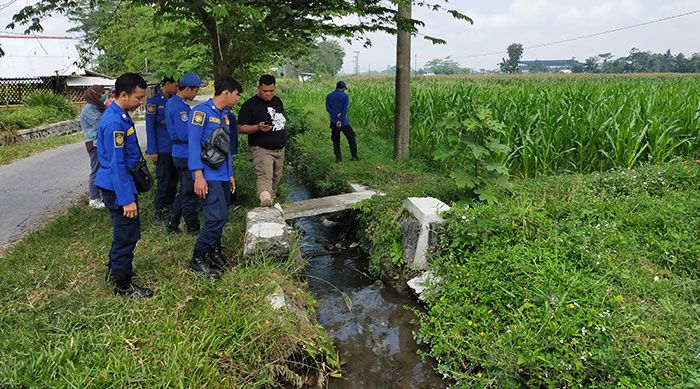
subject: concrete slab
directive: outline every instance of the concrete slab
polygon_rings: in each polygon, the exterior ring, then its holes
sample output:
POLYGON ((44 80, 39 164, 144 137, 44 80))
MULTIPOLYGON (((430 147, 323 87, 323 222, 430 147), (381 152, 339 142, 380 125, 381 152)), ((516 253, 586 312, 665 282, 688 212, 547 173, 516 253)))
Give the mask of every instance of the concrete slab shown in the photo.
POLYGON ((260 250, 264 250, 275 256, 279 255, 283 256, 288 254, 293 240, 292 228, 286 224, 283 213, 279 209, 272 207, 265 207, 261 208, 255 208, 247 213, 247 221, 246 232, 244 240, 244 257, 252 256, 260 250))
POLYGON ((439 200, 434 198, 427 197, 425 198, 409 198, 405 200, 403 206, 417 222, 411 223, 409 219, 402 221, 402 231, 404 235, 402 242, 404 250, 404 259, 406 260, 408 267, 414 270, 428 270, 428 262, 426 254, 433 251, 437 242, 437 237, 434 230, 445 221, 439 216, 439 212, 446 211, 450 209, 448 205, 439 200))
POLYGON ((314 216, 351 209, 353 205, 361 201, 371 198, 376 192, 367 190, 366 191, 337 195, 300 201, 282 205, 285 220, 289 220, 304 217, 314 216))
POLYGON ((440 222, 443 220, 437 215, 441 212, 449 210, 450 208, 447 204, 437 199, 430 197, 417 198, 413 197, 405 200, 402 206, 407 210, 418 220, 421 225, 424 225, 433 222, 440 222))

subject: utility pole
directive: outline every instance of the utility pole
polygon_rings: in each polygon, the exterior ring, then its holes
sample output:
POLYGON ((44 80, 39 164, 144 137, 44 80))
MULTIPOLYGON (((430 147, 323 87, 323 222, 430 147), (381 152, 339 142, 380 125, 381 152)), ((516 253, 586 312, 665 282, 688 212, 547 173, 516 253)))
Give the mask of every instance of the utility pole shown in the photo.
POLYGON ((414 54, 414 75, 417 75, 418 71, 418 58, 417 54, 414 54))
POLYGON ((411 19, 411 1, 398 4, 399 15, 397 41, 396 83, 395 90, 395 111, 394 152, 394 160, 403 160, 408 159, 409 153, 410 104, 410 97, 411 33, 406 25, 407 21, 411 19))
POLYGON ((359 73, 359 51, 354 51, 355 57, 354 55, 355 69, 355 75, 357 76, 359 73))

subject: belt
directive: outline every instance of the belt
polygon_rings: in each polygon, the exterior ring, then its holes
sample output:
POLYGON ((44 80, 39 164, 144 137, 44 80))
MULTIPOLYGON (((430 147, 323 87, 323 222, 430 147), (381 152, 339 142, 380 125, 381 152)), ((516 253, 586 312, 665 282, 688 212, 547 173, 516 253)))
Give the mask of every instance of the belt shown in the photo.
POLYGON ((184 144, 188 144, 188 141, 173 140, 172 143, 175 144, 183 145, 184 144))

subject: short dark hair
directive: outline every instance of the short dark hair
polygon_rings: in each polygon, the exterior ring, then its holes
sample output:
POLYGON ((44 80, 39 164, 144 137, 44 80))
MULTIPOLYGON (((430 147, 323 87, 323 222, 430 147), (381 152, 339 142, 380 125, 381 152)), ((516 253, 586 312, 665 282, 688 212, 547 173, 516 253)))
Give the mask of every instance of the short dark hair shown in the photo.
POLYGON ((139 74, 133 73, 124 73, 116 79, 114 91, 116 96, 119 96, 123 91, 128 95, 133 94, 137 88, 147 89, 148 86, 145 80, 139 74))
POLYGON ((240 95, 243 91, 243 87, 238 81, 233 78, 229 76, 222 76, 215 80, 214 87, 215 85, 215 96, 219 95, 225 91, 233 92, 235 90, 239 92, 240 95))
POLYGON ((267 75, 262 75, 259 79, 259 85, 274 85, 276 84, 276 80, 274 76, 273 75, 265 74, 267 75))
POLYGON ((174 83, 176 82, 173 76, 164 76, 164 77, 161 82, 161 86, 163 86, 167 83, 174 83))

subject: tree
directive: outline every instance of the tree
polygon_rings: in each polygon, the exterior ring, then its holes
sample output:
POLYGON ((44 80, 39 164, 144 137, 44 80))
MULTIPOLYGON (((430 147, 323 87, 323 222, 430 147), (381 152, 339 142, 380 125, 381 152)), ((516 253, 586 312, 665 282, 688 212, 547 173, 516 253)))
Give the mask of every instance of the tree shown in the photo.
POLYGON ((544 63, 537 60, 536 60, 528 70, 532 73, 545 73, 549 72, 547 67, 544 63))
POLYGON ((433 59, 429 61, 425 64, 425 68, 431 71, 436 74, 441 74, 445 75, 454 74, 465 72, 465 70, 461 68, 458 62, 448 56, 443 59, 433 59))
POLYGON ((600 58, 597 56, 593 56, 595 57, 589 57, 585 62, 582 69, 585 72, 591 73, 595 73, 599 72, 600 68, 600 64, 599 62, 600 58))
POLYGON ((301 73, 309 73, 324 74, 334 76, 339 72, 342 67, 345 53, 339 43, 335 41, 321 41, 314 47, 310 48, 307 53, 298 58, 288 60, 286 65, 284 74, 287 76, 297 76, 301 73))
POLYGON ((522 44, 514 43, 508 46, 507 51, 509 58, 507 59, 503 58, 501 63, 499 65, 502 72, 510 74, 519 73, 519 64, 523 54, 523 48, 522 44))
POLYGON ((191 40, 198 25, 192 21, 176 21, 169 18, 154 19, 156 11, 152 8, 144 6, 124 7, 116 8, 114 4, 102 4, 90 9, 77 9, 68 17, 78 26, 71 31, 81 32, 83 39, 79 47, 83 63, 92 62, 92 69, 102 73, 116 75, 129 71, 144 73, 156 71, 158 76, 169 75, 178 75, 190 70, 195 70, 204 74, 212 72, 210 46, 203 35, 196 41, 191 40), (120 25, 108 22, 114 18, 120 20, 130 20, 129 24, 120 25), (188 45, 181 44, 188 41, 188 45))
MULTIPOLYGON (((196 28, 191 29, 185 42, 198 42, 205 39, 210 49, 214 76, 235 74, 241 68, 254 63, 266 63, 279 60, 283 55, 294 56, 316 41, 319 36, 328 35, 350 38, 367 33, 381 31, 394 34, 398 31, 396 23, 397 10, 380 0, 334 0, 316 1, 280 0, 274 1, 262 0, 231 1, 225 0, 124 0, 116 3, 123 7, 145 5, 156 10, 154 18, 196 23, 196 28), (354 14, 360 22, 338 23, 339 19, 349 20, 354 14)), ((37 3, 26 7, 14 16, 7 28, 14 28, 17 24, 26 26, 25 33, 42 30, 41 23, 42 18, 54 13, 70 14, 78 9, 93 8, 114 3, 108 0, 41 0, 37 3)), ((415 33, 422 22, 411 19, 408 23, 411 33, 415 33)), ((469 20, 466 16, 455 10, 447 10, 453 17, 469 20)), ((427 4, 422 2, 418 3, 437 10, 446 9, 441 6, 427 4)), ((423 37, 436 43, 445 43, 442 39, 425 36, 423 37)), ((403 2, 407 0, 392 0, 392 2, 403 2)))

